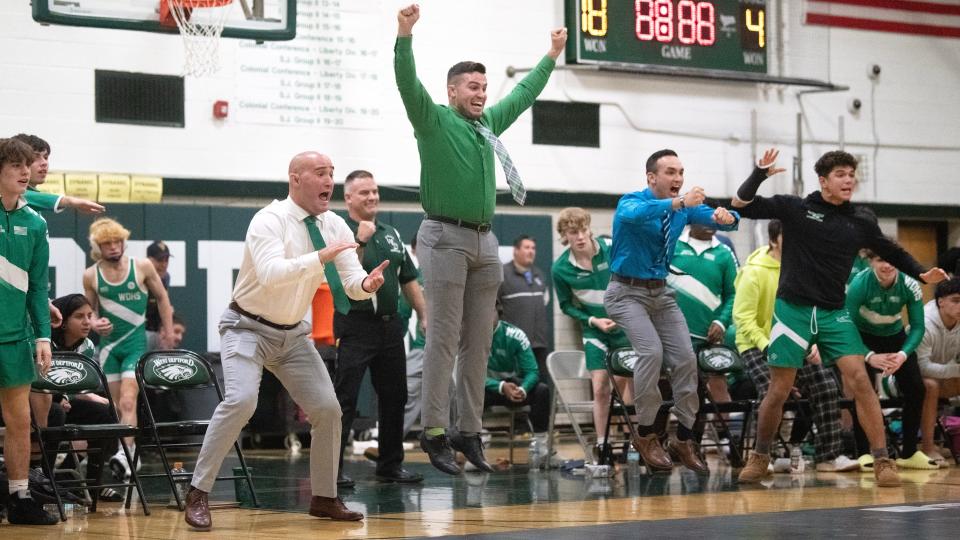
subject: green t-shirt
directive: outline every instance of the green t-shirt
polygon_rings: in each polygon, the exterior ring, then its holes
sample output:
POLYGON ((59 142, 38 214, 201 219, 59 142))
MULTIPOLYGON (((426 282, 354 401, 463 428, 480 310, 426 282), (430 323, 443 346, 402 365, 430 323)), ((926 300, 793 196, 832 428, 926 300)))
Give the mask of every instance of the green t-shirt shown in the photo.
MULTIPOLYGON (((424 210, 429 214, 479 223, 491 222, 494 212, 496 191, 494 150, 476 130, 472 122, 448 106, 435 104, 430 95, 417 78, 411 35, 396 39, 394 66, 397 86, 417 141, 421 164, 420 179, 420 197, 424 210)), ((537 65, 506 97, 483 112, 479 121, 499 137, 526 109, 532 105, 546 84, 556 62, 546 55, 537 65)))
POLYGON ((853 280, 859 273, 865 269, 870 268, 869 258, 863 257, 858 254, 854 260, 853 266, 851 268, 849 276, 847 282, 848 287, 853 280))
POLYGON ((882 287, 872 268, 868 268, 858 273, 849 285, 845 305, 858 329, 863 333, 878 336, 892 336, 903 330, 902 309, 907 308, 909 327, 907 338, 901 350, 908 355, 914 352, 922 341, 925 330, 922 291, 917 281, 900 271, 893 285, 886 289, 882 287))
POLYGON ((49 338, 51 334, 48 294, 49 284, 49 249, 47 223, 37 211, 29 207, 24 199, 20 197, 16 208, 10 211, 0 208, 1 215, 0 220, 0 344, 35 338, 49 338))
POLYGON ((732 323, 732 313, 735 296, 734 282, 737 274, 738 264, 732 251, 724 244, 714 238, 711 245, 698 254, 691 243, 689 236, 685 234, 677 243, 671 265, 672 272, 667 276, 668 285, 676 291, 676 300, 686 320, 691 337, 705 340, 710 325, 715 321, 720 323, 726 330, 732 323))
POLYGON ((486 389, 493 392, 498 392, 501 381, 508 378, 515 377, 521 380, 521 385, 525 392, 529 394, 539 380, 538 366, 528 338, 522 330, 515 326, 504 321, 499 321, 494 331, 490 354, 487 369, 486 389))
POLYGON ((604 307, 603 297, 610 280, 610 240, 605 238, 595 240, 597 251, 592 260, 592 269, 584 269, 576 264, 572 251, 568 248, 553 263, 551 272, 558 302, 562 312, 580 322, 583 328, 587 328, 590 317, 607 318, 608 316, 604 307))
POLYGON ((63 209, 57 208, 62 197, 61 195, 39 191, 32 187, 27 189, 23 196, 29 206, 35 210, 40 211, 58 211, 63 209))

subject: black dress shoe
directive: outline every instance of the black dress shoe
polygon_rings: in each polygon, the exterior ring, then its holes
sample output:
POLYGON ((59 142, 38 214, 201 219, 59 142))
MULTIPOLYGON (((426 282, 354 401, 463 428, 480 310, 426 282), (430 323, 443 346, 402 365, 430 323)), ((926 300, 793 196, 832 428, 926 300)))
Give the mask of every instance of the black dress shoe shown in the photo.
POLYGON ((355 486, 355 481, 341 471, 337 475, 337 488, 351 488, 355 486))
POLYGON ((495 472, 495 470, 485 459, 483 452, 483 447, 479 433, 467 436, 457 431, 453 431, 450 436, 450 444, 452 448, 464 454, 467 460, 475 466, 479 471, 486 472, 495 472))
POLYGON ((393 471, 377 472, 375 476, 377 480, 381 482, 406 483, 418 483, 423 481, 423 476, 419 474, 408 471, 402 468, 398 468, 393 471))
POLYGON ((461 471, 455 460, 449 441, 445 435, 440 435, 433 437, 428 437, 426 433, 422 433, 420 439, 420 446, 423 451, 428 454, 431 464, 440 471, 450 475, 459 475, 461 471))

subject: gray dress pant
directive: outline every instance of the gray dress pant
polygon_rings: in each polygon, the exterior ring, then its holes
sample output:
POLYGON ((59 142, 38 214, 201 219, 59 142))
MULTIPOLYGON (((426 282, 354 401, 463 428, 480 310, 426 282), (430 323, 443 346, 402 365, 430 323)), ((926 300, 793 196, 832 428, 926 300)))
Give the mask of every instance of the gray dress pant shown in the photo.
POLYGON ((456 404, 459 411, 459 431, 471 433, 480 431, 487 362, 496 321, 495 303, 502 276, 502 266, 498 254, 498 241, 492 232, 483 233, 451 224, 425 219, 418 232, 417 254, 424 280, 424 294, 429 315, 423 365, 423 396, 422 423, 424 427, 449 427, 450 403, 449 393, 455 362, 459 376, 457 383, 456 404))
POLYGON ((311 428, 310 471, 313 496, 337 497, 336 481, 340 446, 341 412, 330 377, 310 337, 310 326, 305 322, 290 330, 280 330, 262 324, 228 309, 224 313, 219 324, 225 397, 216 409, 206 432, 191 484, 198 489, 210 492, 225 456, 256 409, 263 367, 270 370, 280 381, 294 400, 308 416, 311 428))
POLYGON ((658 385, 662 367, 665 363, 669 371, 674 400, 673 412, 681 424, 692 429, 699 409, 697 364, 686 322, 675 300, 674 293, 669 287, 650 288, 611 281, 604 296, 604 302, 607 313, 625 332, 639 358, 635 366, 633 379, 638 420, 639 425, 650 426, 654 424, 659 409, 663 401, 658 385))

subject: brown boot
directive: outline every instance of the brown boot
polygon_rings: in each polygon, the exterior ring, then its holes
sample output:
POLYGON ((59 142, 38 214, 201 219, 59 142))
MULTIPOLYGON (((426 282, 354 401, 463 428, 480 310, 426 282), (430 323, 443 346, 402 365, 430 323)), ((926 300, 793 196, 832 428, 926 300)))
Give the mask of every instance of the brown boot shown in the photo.
POLYGON ((362 513, 350 511, 344 504, 339 497, 329 497, 313 496, 310 505, 309 514, 314 517, 327 518, 338 521, 359 521, 365 519, 362 513))
POLYGON ((692 440, 681 441, 673 438, 669 441, 667 449, 672 459, 678 460, 689 469, 697 473, 704 474, 710 473, 707 465, 700 456, 699 449, 695 442, 692 440))
POLYGON ((758 454, 755 452, 751 452, 748 459, 747 463, 741 471, 738 477, 738 482, 742 484, 756 483, 770 475, 768 468, 770 461, 770 456, 758 454))
POLYGON ((652 433, 646 436, 633 438, 632 442, 634 447, 638 452, 644 463, 649 469, 660 471, 668 471, 672 470, 673 464, 669 456, 664 450, 659 441, 657 434, 652 433))
POLYGON ((901 482, 897 470, 897 466, 893 459, 887 458, 876 458, 874 461, 874 474, 878 487, 901 487, 901 482))
POLYGON ((208 501, 208 493, 191 486, 186 496, 185 505, 185 520, 187 524, 199 530, 207 531, 211 529, 212 523, 208 501))

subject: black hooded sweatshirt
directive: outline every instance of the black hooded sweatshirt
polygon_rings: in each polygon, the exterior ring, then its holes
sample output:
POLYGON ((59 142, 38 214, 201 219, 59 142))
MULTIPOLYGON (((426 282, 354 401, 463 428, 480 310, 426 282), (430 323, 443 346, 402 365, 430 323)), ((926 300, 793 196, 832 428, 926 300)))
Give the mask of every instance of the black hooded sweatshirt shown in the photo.
MULTIPOLYGON (((846 202, 836 206, 824 200, 820 191, 814 191, 804 198, 788 195, 778 195, 768 198, 757 196, 747 206, 737 209, 742 217, 757 219, 779 219, 782 223, 783 237, 782 260, 777 297, 792 303, 835 310, 844 307, 846 282, 859 249, 868 248, 895 267, 910 276, 921 281, 919 275, 926 270, 897 243, 884 236, 874 218, 867 212, 846 202)), ((766 170, 757 168, 753 174, 766 174, 766 170)))

